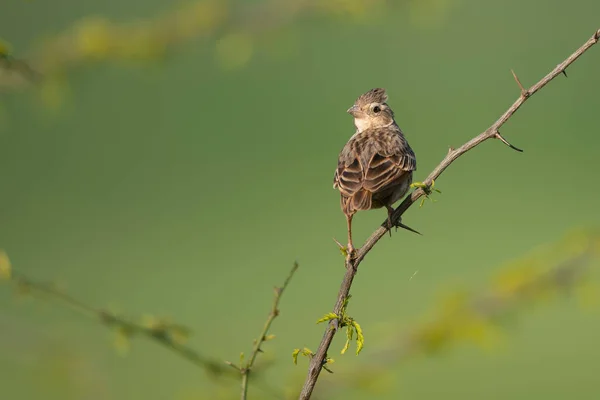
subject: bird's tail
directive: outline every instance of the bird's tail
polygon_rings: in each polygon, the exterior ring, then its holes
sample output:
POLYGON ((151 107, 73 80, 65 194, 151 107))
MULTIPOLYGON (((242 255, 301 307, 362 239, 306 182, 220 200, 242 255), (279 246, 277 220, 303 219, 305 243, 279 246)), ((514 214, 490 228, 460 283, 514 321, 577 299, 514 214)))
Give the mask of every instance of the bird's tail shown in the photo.
POLYGON ((372 193, 365 189, 361 189, 353 195, 351 201, 352 205, 351 205, 354 210, 367 210, 371 209, 372 203, 372 193))

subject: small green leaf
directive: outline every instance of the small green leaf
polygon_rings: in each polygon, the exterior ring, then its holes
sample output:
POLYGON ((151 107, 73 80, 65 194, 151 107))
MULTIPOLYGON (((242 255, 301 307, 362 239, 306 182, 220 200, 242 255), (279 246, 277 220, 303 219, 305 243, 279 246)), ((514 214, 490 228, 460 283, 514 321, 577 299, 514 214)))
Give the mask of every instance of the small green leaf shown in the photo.
POLYGON ((342 349, 340 354, 345 354, 345 353, 348 349, 349 348, 350 340, 346 340, 344 347, 342 349))
POLYGON ((317 324, 335 319, 339 319, 338 315, 334 313, 331 312, 326 314, 316 322, 317 324))
POLYGON ((305 347, 304 349, 303 347, 302 354, 305 356, 310 357, 314 356, 314 353, 309 349, 305 347))
POLYGON ((12 268, 10 260, 7 255, 3 250, 0 250, 0 280, 8 280, 11 278, 12 272, 12 268))
POLYGON ((342 350, 341 349, 341 354, 345 354, 345 353, 348 349, 351 341, 353 337, 353 327, 351 326, 347 326, 346 332, 347 338, 346 342, 342 350))
POLYGON ((131 345, 131 339, 133 332, 128 328, 124 326, 119 326, 115 331, 114 345, 117 351, 121 355, 125 355, 129 352, 131 345))
POLYGON ((0 57, 6 57, 10 55, 11 51, 11 46, 6 42, 1 39, 0 40, 0 57))
POLYGON ((296 350, 295 348, 292 354, 293 361, 296 366, 297 364, 297 359, 299 354, 301 350, 297 348, 296 350))
POLYGON ((364 337, 362 329, 358 323, 359 322, 357 322, 353 320, 352 325, 356 331, 357 337, 356 342, 357 340, 357 346, 356 355, 358 355, 362 349, 364 345, 364 337))
POLYGON ((170 336, 174 342, 181 345, 187 342, 191 334, 191 330, 185 326, 179 325, 174 324, 169 327, 170 336))

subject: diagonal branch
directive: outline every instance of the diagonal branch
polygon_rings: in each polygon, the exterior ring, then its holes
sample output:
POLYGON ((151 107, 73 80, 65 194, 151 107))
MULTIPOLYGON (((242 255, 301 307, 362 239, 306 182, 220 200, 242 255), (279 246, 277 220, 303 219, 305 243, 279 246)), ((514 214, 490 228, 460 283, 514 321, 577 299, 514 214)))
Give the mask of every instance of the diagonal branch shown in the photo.
POLYGON ((212 376, 226 375, 233 376, 216 360, 210 359, 192 348, 184 344, 180 337, 186 336, 187 329, 179 325, 158 321, 147 324, 137 322, 132 319, 118 315, 105 309, 93 307, 62 291, 51 284, 35 281, 22 274, 11 270, 9 278, 20 293, 29 293, 39 296, 44 296, 59 301, 75 310, 98 320, 107 327, 115 329, 127 339, 135 335, 144 336, 152 340, 199 367, 206 370, 212 376))
MULTIPOLYGON (((423 183, 428 187, 458 158, 483 142, 491 138, 496 138, 513 148, 500 134, 499 130, 523 104, 527 100, 561 73, 591 47, 598 42, 600 35, 600 28, 583 45, 540 80, 528 89, 524 88, 514 73, 513 75, 519 86, 521 93, 519 97, 508 109, 504 114, 486 130, 457 149, 450 149, 447 155, 441 162, 429 175, 423 183)), ((346 261, 346 272, 332 313, 339 314, 345 300, 349 294, 352 283, 361 262, 388 230, 387 220, 378 227, 358 251, 354 259, 346 261)), ((335 322, 333 319, 329 325, 315 354, 311 359, 307 376, 299 397, 300 400, 308 400, 311 396, 327 356, 327 352, 336 333, 335 322)), ((402 203, 397 207, 392 215, 392 221, 397 222, 410 206, 423 196, 427 194, 426 190, 419 188, 406 197, 402 203)))

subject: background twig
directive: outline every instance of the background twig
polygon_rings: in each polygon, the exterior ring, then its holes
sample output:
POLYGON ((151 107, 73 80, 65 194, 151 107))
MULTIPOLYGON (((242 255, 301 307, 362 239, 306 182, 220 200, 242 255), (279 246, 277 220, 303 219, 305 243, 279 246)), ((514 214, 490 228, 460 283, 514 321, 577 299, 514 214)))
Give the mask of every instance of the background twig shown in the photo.
POLYGON ((225 362, 239 371, 242 375, 241 388, 241 400, 247 400, 249 376, 259 352, 262 352, 261 346, 264 342, 273 338, 273 336, 268 335, 269 330, 272 323, 279 314, 279 304, 281 297, 299 266, 297 262, 295 262, 288 276, 281 287, 274 287, 274 297, 272 306, 267 319, 259 336, 254 342, 254 347, 247 362, 244 364, 242 359, 239 367, 230 362, 225 362))
POLYGON ((212 375, 232 374, 217 360, 212 360, 183 343, 188 335, 188 329, 180 325, 171 323, 157 318, 151 320, 146 323, 137 322, 104 309, 90 306, 66 293, 52 284, 34 281, 22 274, 11 269, 10 279, 20 293, 27 294, 31 293, 40 296, 46 296, 60 301, 79 312, 98 319, 103 324, 111 328, 115 328, 119 334, 128 339, 136 335, 144 336, 167 348, 187 360, 204 369, 212 375))
MULTIPOLYGON (((514 148, 508 141, 501 136, 499 130, 522 105, 525 101, 556 77, 561 74, 586 51, 599 41, 600 35, 600 28, 584 44, 529 89, 524 89, 517 76, 513 73, 521 92, 519 97, 498 120, 486 130, 457 149, 451 149, 442 161, 429 175, 423 183, 429 187, 436 178, 440 176, 447 167, 459 157, 488 139, 495 138, 514 148)), ((381 225, 367 240, 357 252, 356 258, 346 261, 346 272, 337 297, 336 303, 333 309, 333 314, 339 314, 345 301, 349 294, 351 286, 359 265, 368 253, 388 230, 386 220, 381 225)), ((306 400, 310 398, 327 357, 327 352, 336 333, 336 321, 332 320, 327 328, 317 351, 311 359, 306 379, 299 397, 302 400, 306 400)), ((424 195, 429 195, 425 189, 417 189, 410 194, 395 210, 392 216, 392 221, 397 222, 408 208, 424 195)))

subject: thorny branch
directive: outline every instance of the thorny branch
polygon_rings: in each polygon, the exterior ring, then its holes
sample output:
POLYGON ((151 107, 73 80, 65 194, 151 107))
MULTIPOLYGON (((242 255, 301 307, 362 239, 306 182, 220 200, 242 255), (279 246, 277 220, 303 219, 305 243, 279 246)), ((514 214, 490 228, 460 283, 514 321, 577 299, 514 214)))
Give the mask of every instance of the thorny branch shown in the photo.
MULTIPOLYGON (((449 150, 447 155, 441 162, 429 175, 423 183, 430 189, 433 181, 439 177, 456 159, 483 142, 492 138, 498 139, 508 146, 515 150, 520 151, 509 143, 501 134, 499 130, 523 104, 525 101, 559 75, 564 74, 567 67, 568 67, 600 39, 600 28, 584 44, 529 89, 525 89, 513 71, 513 75, 521 92, 519 97, 498 120, 483 132, 458 148, 449 150)), ((373 233, 358 251, 355 258, 346 260, 346 272, 339 291, 333 313, 339 314, 345 300, 349 294, 351 286, 360 264, 365 257, 388 230, 388 224, 386 219, 373 233)), ((300 400, 308 400, 311 396, 327 357, 327 352, 336 333, 336 321, 332 320, 327 328, 317 351, 311 359, 307 376, 299 397, 300 400)), ((397 207, 392 215, 392 222, 398 222, 407 209, 420 198, 428 195, 427 189, 419 188, 406 197, 402 203, 397 207)))

